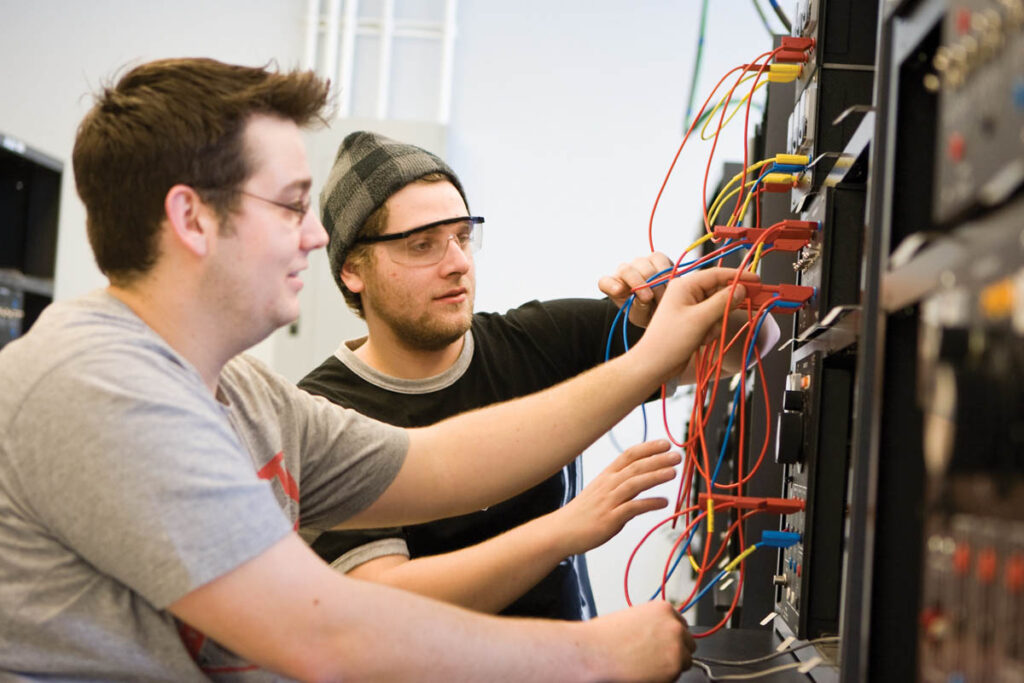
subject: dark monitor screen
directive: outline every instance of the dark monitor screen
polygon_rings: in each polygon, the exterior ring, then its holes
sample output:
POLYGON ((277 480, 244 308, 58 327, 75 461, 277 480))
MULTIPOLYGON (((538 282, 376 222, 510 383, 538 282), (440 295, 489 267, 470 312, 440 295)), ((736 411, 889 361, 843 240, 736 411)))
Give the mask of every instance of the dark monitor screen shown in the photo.
POLYGON ((62 164, 10 137, 0 134, 0 269, 11 269, 32 277, 52 279, 54 275, 58 218, 62 172, 62 164))

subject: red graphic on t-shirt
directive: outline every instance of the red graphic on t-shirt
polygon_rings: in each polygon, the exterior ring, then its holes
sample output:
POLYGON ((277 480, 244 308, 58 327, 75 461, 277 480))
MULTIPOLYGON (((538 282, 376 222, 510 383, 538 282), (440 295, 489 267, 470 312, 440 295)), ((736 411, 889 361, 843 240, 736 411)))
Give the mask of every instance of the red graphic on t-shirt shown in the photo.
POLYGON ((182 641, 193 660, 198 659, 199 653, 206 638, 203 633, 183 622, 178 621, 178 630, 182 641))
MULTIPOLYGON (((178 629, 181 639, 193 661, 199 662, 200 652, 207 638, 202 632, 183 622, 178 621, 178 629)), ((232 673, 251 671, 261 669, 256 665, 246 664, 248 665, 224 666, 200 666, 200 670, 207 674, 232 673)))
MULTIPOLYGON (((265 480, 277 479, 286 495, 297 503, 299 502, 299 487, 293 476, 289 473, 284 464, 283 452, 278 452, 272 459, 257 472, 258 477, 265 480)), ((182 641, 193 660, 198 662, 200 653, 207 638, 202 632, 178 620, 178 630, 182 641)), ((260 669, 254 665, 242 665, 240 666, 210 666, 200 667, 203 672, 209 674, 242 672, 260 669)), ((298 529, 298 520, 295 521, 294 529, 298 529)))
MULTIPOLYGON (((278 452, 267 464, 257 471, 257 476, 262 479, 269 480, 277 479, 286 495, 297 503, 299 502, 299 486, 295 480, 285 467, 283 452, 278 452)), ((292 528, 297 531, 299 524, 297 518, 292 528)))
POLYGON ((257 471, 257 476, 262 479, 269 480, 276 478, 278 479, 285 493, 294 501, 299 502, 299 486, 292 476, 287 470, 284 465, 283 452, 278 452, 273 459, 257 471))

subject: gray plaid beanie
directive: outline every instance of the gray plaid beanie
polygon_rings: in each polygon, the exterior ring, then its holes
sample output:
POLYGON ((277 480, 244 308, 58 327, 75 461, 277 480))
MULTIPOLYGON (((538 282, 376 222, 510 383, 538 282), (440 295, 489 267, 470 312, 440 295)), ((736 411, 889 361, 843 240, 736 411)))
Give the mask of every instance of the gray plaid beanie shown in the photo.
POLYGON ((327 251, 335 282, 342 288, 340 272, 345 259, 366 219, 392 195, 410 183, 433 172, 439 172, 448 176, 465 201, 465 194, 457 175, 443 160, 422 148, 399 142, 373 132, 359 131, 346 136, 339 149, 333 166, 320 196, 322 222, 329 236, 327 251))

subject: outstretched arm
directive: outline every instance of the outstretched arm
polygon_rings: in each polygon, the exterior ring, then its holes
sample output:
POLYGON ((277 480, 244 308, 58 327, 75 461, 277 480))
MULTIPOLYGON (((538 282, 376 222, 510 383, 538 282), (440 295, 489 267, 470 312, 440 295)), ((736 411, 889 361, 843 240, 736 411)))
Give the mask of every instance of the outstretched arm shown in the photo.
POLYGON ((253 663, 299 680, 342 680, 379 681, 417 680, 562 681, 673 680, 682 668, 689 666, 693 642, 682 621, 668 603, 656 602, 583 623, 503 618, 483 615, 381 585, 346 578, 330 569, 293 533, 251 561, 185 595, 168 608, 176 617, 253 663))
MULTIPOLYGON (((513 496, 558 470, 652 393, 664 381, 679 374, 730 303, 727 287, 736 271, 716 268, 677 278, 668 285, 642 339, 629 352, 545 391, 450 418, 430 427, 409 430, 410 446, 405 462, 389 488, 369 508, 345 523, 349 527, 393 526, 467 513, 513 496), (480 458, 482 448, 488 451, 488 458, 480 458)), ((735 294, 742 297, 745 290, 740 285, 735 294)), ((757 276, 749 274, 743 277, 755 281, 757 276)))
POLYGON ((601 545, 619 531, 627 521, 640 514, 665 507, 668 502, 663 498, 636 498, 641 492, 672 479, 679 456, 668 451, 668 441, 653 441, 634 446, 624 451, 566 506, 476 545, 440 555, 410 559, 403 555, 390 555, 373 559, 349 571, 350 577, 382 583, 480 611, 494 613, 502 610, 529 590, 566 558, 601 545))

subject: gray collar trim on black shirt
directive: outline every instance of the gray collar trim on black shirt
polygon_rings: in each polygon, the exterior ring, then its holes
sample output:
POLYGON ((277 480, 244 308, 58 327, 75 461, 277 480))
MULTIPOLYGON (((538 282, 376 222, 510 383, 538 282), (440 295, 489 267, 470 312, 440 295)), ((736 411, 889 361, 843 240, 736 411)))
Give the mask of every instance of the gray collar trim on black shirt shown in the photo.
POLYGON ((422 379, 407 379, 394 377, 383 373, 368 365, 355 355, 354 351, 366 341, 366 337, 342 342, 334 355, 343 364, 362 379, 380 388, 403 394, 424 394, 434 392, 449 387, 462 377, 467 370, 473 357, 474 343, 472 332, 467 330, 463 347, 458 357, 452 366, 440 374, 422 379))

